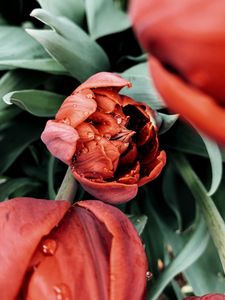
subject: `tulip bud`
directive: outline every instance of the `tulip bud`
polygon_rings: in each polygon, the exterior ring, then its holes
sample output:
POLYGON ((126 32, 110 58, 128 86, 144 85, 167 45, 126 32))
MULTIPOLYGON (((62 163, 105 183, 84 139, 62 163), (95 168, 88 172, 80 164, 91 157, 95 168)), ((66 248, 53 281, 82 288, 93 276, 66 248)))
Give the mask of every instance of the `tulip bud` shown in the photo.
POLYGON ((41 137, 51 153, 69 165, 74 176, 89 193, 101 200, 113 203, 118 203, 125 202, 133 198, 137 193, 138 187, 156 178, 160 173, 166 161, 166 155, 164 151, 160 151, 157 134, 157 129, 154 117, 155 113, 145 103, 137 102, 130 98, 119 94, 120 88, 132 86, 130 82, 113 73, 102 72, 94 75, 78 87, 63 103, 56 115, 55 120, 48 121, 41 137))
POLYGON ((0 281, 1 299, 8 300, 15 299, 28 300, 46 300, 99 299, 105 300, 130 299, 144 299, 146 283, 147 259, 141 242, 135 229, 127 217, 118 209, 102 202, 96 200, 90 201, 81 201, 72 206, 66 201, 56 201, 28 198, 17 198, 0 203, 0 226, 1 230, 0 257, 0 281))
POLYGON ((147 1, 143 0, 132 0, 130 7, 130 14, 132 18, 136 34, 142 44, 150 55, 149 60, 150 70, 155 83, 156 87, 170 109, 181 114, 181 116, 190 122, 198 129, 217 141, 221 144, 225 146, 225 112, 224 108, 225 98, 225 58, 224 54, 225 46, 224 42, 225 36, 225 2, 218 0, 214 1, 206 0, 185 0, 177 2, 166 0, 161 0, 157 1, 151 0, 147 1))

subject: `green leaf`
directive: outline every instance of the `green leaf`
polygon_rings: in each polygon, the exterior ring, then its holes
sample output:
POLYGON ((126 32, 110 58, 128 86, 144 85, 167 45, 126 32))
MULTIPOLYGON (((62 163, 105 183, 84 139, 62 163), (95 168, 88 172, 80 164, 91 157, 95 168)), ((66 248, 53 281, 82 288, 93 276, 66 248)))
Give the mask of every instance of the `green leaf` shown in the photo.
POLYGON ((81 81, 85 80, 91 75, 97 72, 107 70, 109 67, 109 61, 103 49, 86 34, 80 27, 73 23, 68 19, 61 17, 56 17, 42 9, 36 9, 32 11, 31 15, 46 24, 50 26, 53 30, 41 30, 27 29, 27 32, 43 45, 48 52, 60 63, 76 78, 81 81))
POLYGON ((14 90, 18 90, 28 88, 33 88, 44 82, 47 79, 48 75, 44 73, 25 70, 14 70, 6 72, 1 78, 0 81, 0 110, 8 105, 2 100, 2 99, 4 95, 14 90))
POLYGON ((51 58, 43 48, 41 45, 40 45, 25 32, 25 30, 19 27, 11 26, 0 26, 0 44, 5 46, 1 47, 0 66, 0 70, 12 69, 17 67, 37 70, 44 71, 52 73, 65 73, 65 69, 58 63, 51 58))
POLYGON ((149 75, 148 72, 147 65, 146 63, 142 63, 130 68, 123 72, 121 75, 123 77, 130 81, 132 83, 132 87, 130 88, 124 88, 121 93, 135 99, 137 101, 144 102, 149 105, 152 109, 156 109, 155 110, 164 108, 165 106, 164 104, 157 93, 156 89, 154 88, 152 80, 149 75))
POLYGON ((148 217, 144 215, 136 216, 138 215, 127 215, 127 216, 135 227, 139 235, 141 235, 147 223, 148 217))
POLYGON ((208 195, 211 196, 215 193, 219 186, 222 178, 223 169, 223 165, 222 156, 219 148, 218 145, 204 135, 202 134, 200 134, 207 150, 209 157, 211 165, 212 173, 212 179, 211 186, 208 192, 208 195))
POLYGON ((65 96, 54 93, 53 92, 37 90, 23 90, 19 91, 14 91, 7 94, 3 97, 3 100, 8 104, 14 104, 23 109, 36 116, 43 117, 50 117, 55 115, 59 108, 65 98, 65 96))
POLYGON ((0 147, 0 158, 1 156, 0 165, 0 169, 2 174, 10 167, 17 158, 26 148, 29 144, 38 139, 43 129, 44 125, 38 120, 33 120, 30 122, 24 119, 25 120, 16 120, 18 121, 9 125, 5 130, 1 131, 1 142, 4 147, 0 147))
POLYGON ((114 5, 113 0, 94 0, 96 1, 90 0, 86 0, 85 2, 87 18, 88 27, 90 34, 93 39, 96 39, 103 36, 119 32, 129 28, 131 25, 127 14, 114 5))
POLYGON ((209 236, 206 228, 205 223, 202 217, 199 217, 199 220, 197 222, 195 231, 188 242, 186 244, 183 249, 175 258, 164 270, 154 283, 151 286, 148 295, 148 300, 156 300, 167 285, 176 275, 183 271, 192 264, 202 255, 206 248, 209 240, 209 236))
POLYGON ((177 120, 179 116, 178 114, 174 114, 170 115, 162 113, 158 113, 159 117, 160 115, 161 120, 161 124, 159 128, 158 135, 164 134, 165 133, 174 125, 177 120))
POLYGON ((80 25, 83 21, 85 11, 84 10, 84 4, 82 0, 63 0, 65 1, 59 0, 37 0, 42 8, 47 11, 57 16, 62 16, 66 17, 70 19, 80 25))
POLYGON ((36 182, 32 179, 28 178, 19 178, 15 179, 8 179, 7 181, 0 184, 0 201, 3 201, 11 197, 21 196, 25 196, 27 194, 32 190, 30 189, 36 188, 40 186, 40 183, 36 182), (19 195, 18 192, 17 192, 19 189, 19 195))

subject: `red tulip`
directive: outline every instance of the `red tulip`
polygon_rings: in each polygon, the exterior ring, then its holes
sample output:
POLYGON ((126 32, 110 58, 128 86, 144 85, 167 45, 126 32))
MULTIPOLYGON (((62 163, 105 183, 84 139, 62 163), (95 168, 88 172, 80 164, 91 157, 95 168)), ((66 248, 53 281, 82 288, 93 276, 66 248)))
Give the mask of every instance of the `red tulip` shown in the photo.
POLYGON ((0 254, 0 288, 2 300, 11 300, 15 299, 26 300, 50 300, 95 299, 108 300, 143 299, 145 291, 147 262, 143 247, 135 229, 126 216, 116 208, 99 201, 81 201, 70 207, 67 201, 56 201, 27 198, 16 198, 0 204, 0 227, 1 231, 0 254))
POLYGON ((138 187, 154 179, 158 176, 166 162, 166 155, 164 151, 159 151, 157 133, 157 129, 154 118, 154 112, 145 103, 137 102, 130 98, 119 94, 119 90, 125 86, 130 87, 131 83, 117 75, 112 73, 102 72, 91 77, 77 88, 64 102, 56 115, 56 119, 48 121, 45 129, 41 137, 51 153, 55 156, 71 166, 71 169, 74 176, 89 193, 101 200, 113 203, 125 202, 133 198, 137 193, 138 187))
POLYGON ((181 1, 159 0, 157 1, 131 0, 130 12, 137 36, 145 48, 151 55, 149 59, 151 72, 157 88, 170 109, 177 112, 201 131, 225 146, 225 111, 224 107, 225 99, 225 57, 224 53, 225 49, 225 2, 218 0, 213 1, 207 0, 185 0, 181 1))
POLYGON ((225 300, 225 295, 221 294, 207 294, 209 295, 201 296, 202 297, 193 296, 185 298, 185 300, 225 300))

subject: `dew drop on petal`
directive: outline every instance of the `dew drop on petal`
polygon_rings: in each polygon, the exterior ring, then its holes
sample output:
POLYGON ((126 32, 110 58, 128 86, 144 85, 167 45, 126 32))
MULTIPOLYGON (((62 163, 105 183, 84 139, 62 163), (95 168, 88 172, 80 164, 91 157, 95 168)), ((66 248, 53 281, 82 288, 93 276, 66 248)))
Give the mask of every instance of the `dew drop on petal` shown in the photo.
POLYGON ((68 118, 64 118, 63 117, 62 122, 69 125, 70 123, 70 119, 68 118))
POLYGON ((88 153, 88 148, 84 147, 82 150, 82 153, 88 153))
POLYGON ((93 138, 94 137, 94 133, 92 132, 87 132, 87 137, 89 138, 93 138))
POLYGON ((85 96, 89 99, 92 99, 93 97, 93 95, 92 94, 88 94, 85 96))
POLYGON ((76 108, 77 106, 77 104, 73 104, 73 108, 76 108))
POLYGON ((100 141, 101 139, 101 137, 100 136, 96 136, 95 140, 96 138, 96 141, 100 141))
POLYGON ((71 300, 71 294, 69 288, 66 284, 62 283, 60 284, 58 284, 53 287, 53 289, 56 295, 56 300, 71 300))
POLYGON ((82 113, 84 114, 84 116, 88 117, 89 115, 90 114, 86 111, 82 113))
POLYGON ((150 281, 152 277, 152 273, 149 271, 146 272, 146 277, 147 281, 150 281))
POLYGON ((122 119, 120 115, 115 115, 114 117, 116 120, 117 124, 121 124, 122 123, 122 119))
POLYGON ((109 140, 111 137, 111 135, 109 134, 105 134, 104 137, 109 140))
POLYGON ((55 252, 57 247, 57 242, 55 240, 51 239, 45 239, 42 244, 42 252, 46 255, 50 255, 48 256, 54 255, 55 252))

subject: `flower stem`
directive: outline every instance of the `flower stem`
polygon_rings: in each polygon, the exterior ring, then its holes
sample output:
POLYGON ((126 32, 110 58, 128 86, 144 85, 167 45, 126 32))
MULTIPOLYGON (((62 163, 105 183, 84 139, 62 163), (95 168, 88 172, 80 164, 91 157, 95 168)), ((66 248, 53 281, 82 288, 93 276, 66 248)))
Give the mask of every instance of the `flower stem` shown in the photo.
POLYGON ((207 225, 213 241, 217 249, 221 262, 224 271, 225 273, 225 223, 211 197, 208 195, 206 190, 202 183, 192 168, 190 164, 183 154, 177 153, 172 154, 172 159, 177 169, 185 182, 191 191, 196 201, 200 205, 207 225))
POLYGON ((64 178, 61 185, 55 198, 55 200, 66 200, 70 202, 71 203, 73 203, 74 198, 76 194, 77 188, 77 183, 71 173, 71 172, 70 168, 68 168, 64 178))

